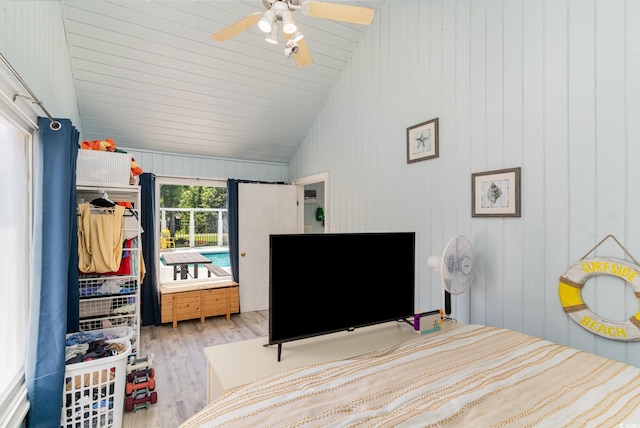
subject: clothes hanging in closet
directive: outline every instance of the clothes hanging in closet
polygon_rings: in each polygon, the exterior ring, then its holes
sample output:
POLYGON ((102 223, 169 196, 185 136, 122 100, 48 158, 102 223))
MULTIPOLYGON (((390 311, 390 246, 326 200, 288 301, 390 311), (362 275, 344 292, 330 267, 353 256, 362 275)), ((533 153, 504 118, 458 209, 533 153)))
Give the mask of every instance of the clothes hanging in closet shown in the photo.
POLYGON ((106 209, 99 213, 92 213, 90 203, 84 203, 77 205, 80 216, 78 223, 78 235, 79 271, 86 273, 98 273, 113 272, 119 269, 122 256, 124 235, 123 230, 123 216, 125 208, 119 205, 106 209))

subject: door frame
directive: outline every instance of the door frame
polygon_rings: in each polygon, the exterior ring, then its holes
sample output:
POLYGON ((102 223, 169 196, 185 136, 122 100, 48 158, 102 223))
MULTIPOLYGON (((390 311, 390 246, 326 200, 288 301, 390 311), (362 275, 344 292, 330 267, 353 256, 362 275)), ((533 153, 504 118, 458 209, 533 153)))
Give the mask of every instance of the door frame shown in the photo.
POLYGON ((320 183, 324 183, 324 195, 323 206, 325 219, 324 228, 324 233, 327 233, 332 230, 330 222, 331 220, 329 202, 329 172, 322 172, 320 173, 292 180, 292 184, 297 186, 297 203, 298 233, 304 233, 304 189, 305 185, 315 184, 320 183))

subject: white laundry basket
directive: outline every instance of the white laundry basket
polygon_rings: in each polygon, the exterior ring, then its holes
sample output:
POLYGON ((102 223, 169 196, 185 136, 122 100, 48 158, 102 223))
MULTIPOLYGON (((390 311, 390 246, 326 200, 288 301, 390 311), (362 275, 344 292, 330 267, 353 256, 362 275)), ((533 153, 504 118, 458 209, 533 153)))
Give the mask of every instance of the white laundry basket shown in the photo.
POLYGON ((65 374, 65 383, 63 391, 63 404, 61 416, 61 427, 68 428, 103 428, 120 428, 122 424, 126 379, 126 369, 128 358, 131 353, 131 341, 127 338, 120 338, 107 341, 115 343, 123 343, 126 347, 126 351, 115 356, 99 358, 95 360, 66 365, 65 374))

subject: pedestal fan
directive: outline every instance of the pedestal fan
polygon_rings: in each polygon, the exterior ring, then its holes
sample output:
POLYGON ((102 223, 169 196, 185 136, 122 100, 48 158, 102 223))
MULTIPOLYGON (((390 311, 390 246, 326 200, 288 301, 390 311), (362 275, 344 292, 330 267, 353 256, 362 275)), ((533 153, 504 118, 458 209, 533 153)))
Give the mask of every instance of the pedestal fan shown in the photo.
POLYGON ((473 281, 474 277, 474 252, 471 242, 464 235, 456 235, 446 245, 441 256, 430 256, 428 259, 428 266, 433 269, 441 272, 441 282, 444 290, 445 310, 446 315, 451 315, 451 295, 457 295, 466 292, 473 281))

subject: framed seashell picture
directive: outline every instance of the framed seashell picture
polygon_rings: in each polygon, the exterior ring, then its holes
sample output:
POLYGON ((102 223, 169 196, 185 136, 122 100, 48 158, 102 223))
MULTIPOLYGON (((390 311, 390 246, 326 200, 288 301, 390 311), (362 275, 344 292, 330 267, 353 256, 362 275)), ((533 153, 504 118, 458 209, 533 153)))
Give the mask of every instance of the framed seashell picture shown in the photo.
POLYGON ((476 173, 472 173, 472 217, 521 217, 521 204, 520 200, 521 186, 520 181, 521 167, 507 169, 497 170, 476 173))

